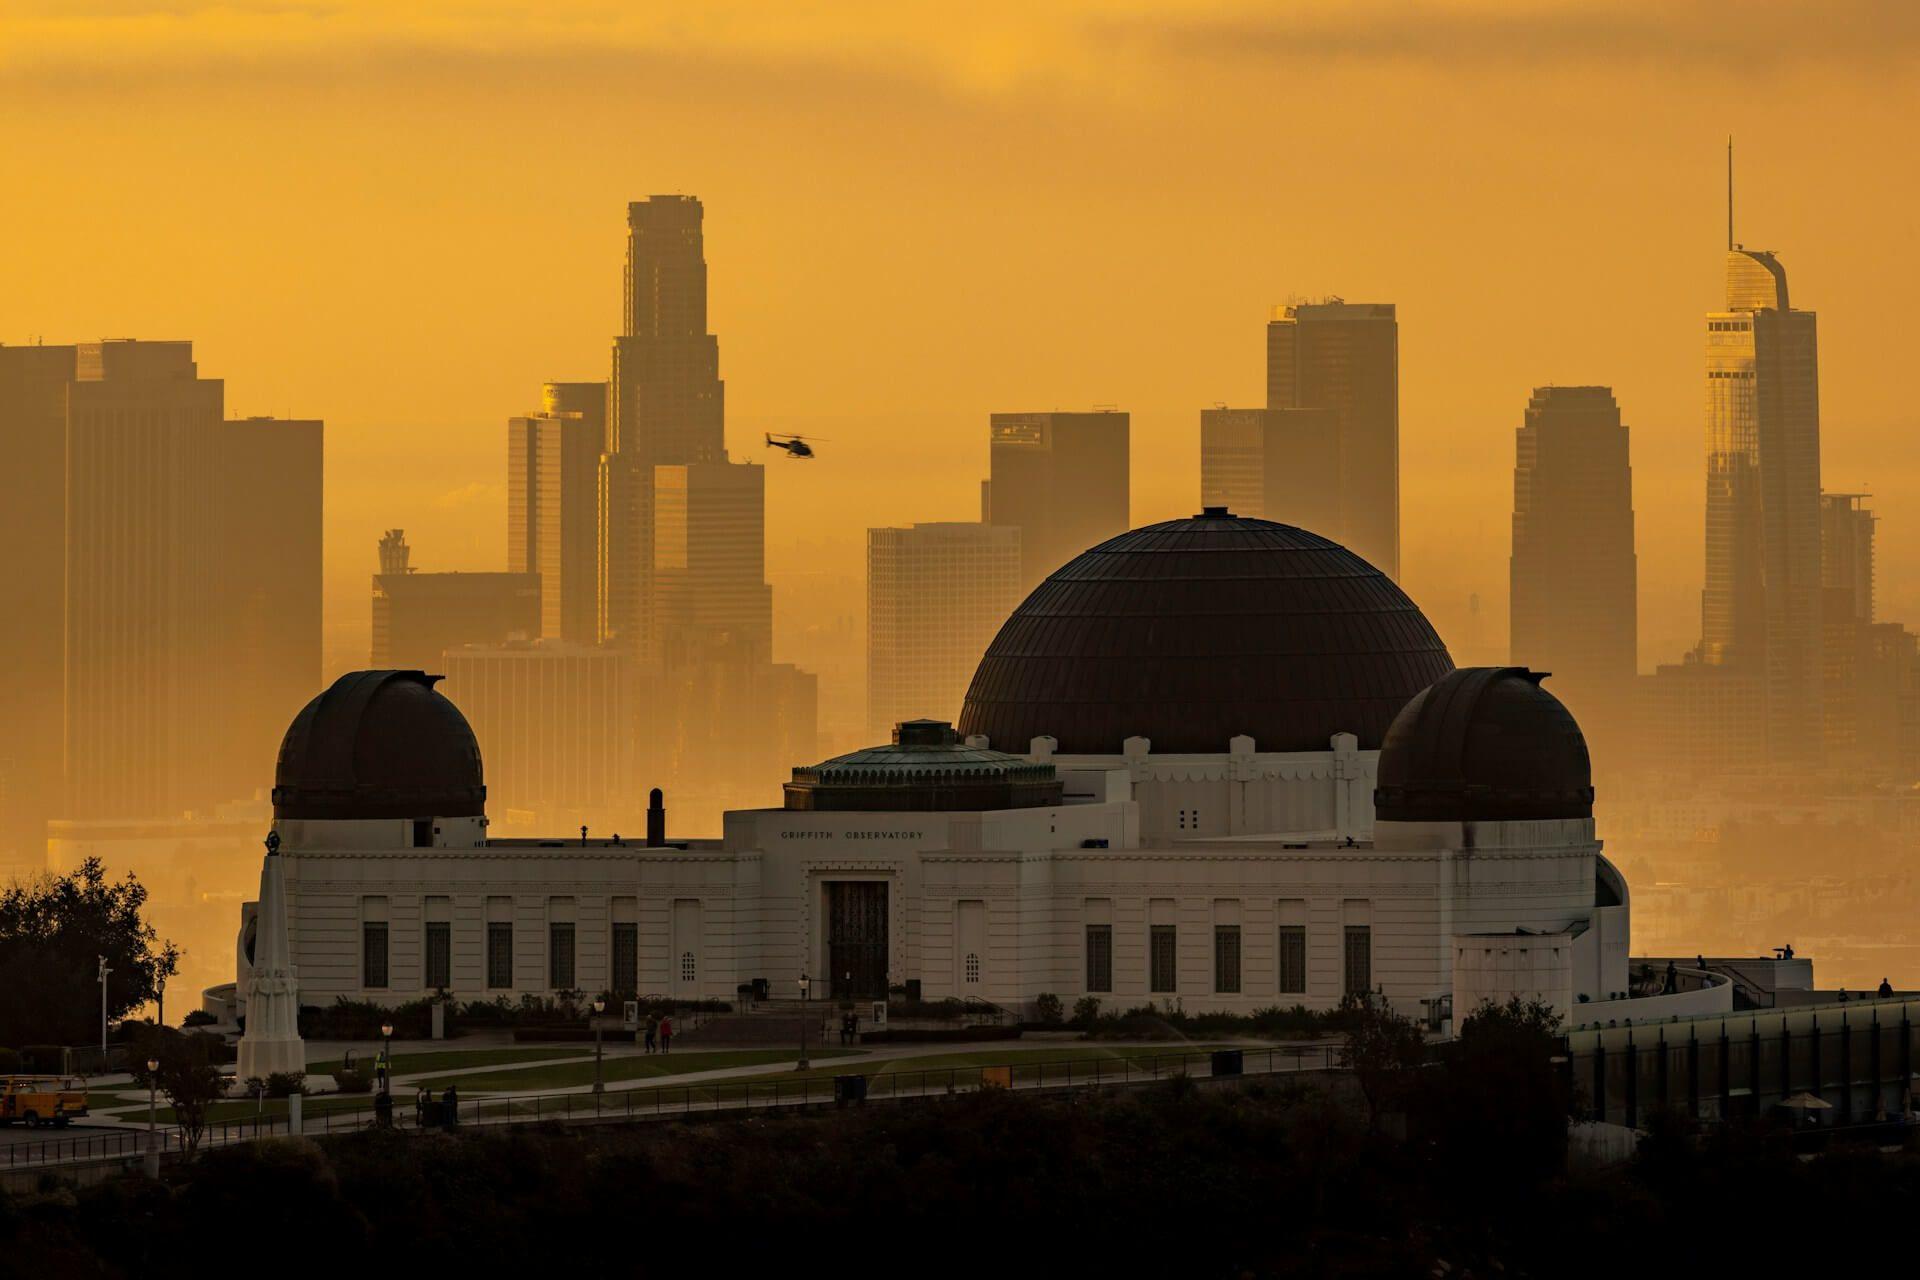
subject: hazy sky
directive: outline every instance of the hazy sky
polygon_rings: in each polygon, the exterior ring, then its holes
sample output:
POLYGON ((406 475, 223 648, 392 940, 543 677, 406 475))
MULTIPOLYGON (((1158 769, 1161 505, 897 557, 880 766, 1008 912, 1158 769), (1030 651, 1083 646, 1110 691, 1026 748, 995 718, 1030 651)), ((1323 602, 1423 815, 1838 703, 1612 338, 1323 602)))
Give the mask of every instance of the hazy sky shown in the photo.
POLYGON ((770 466, 769 561, 777 573, 815 564, 858 578, 866 525, 974 516, 989 411, 1112 404, 1134 411, 1136 523, 1196 507, 1198 409, 1261 402, 1266 308, 1295 294, 1400 304, 1405 582, 1465 661, 1503 651, 1513 436, 1531 387, 1550 382, 1612 384, 1633 429, 1645 667, 1694 641, 1701 562, 1702 312, 1719 304, 1725 136, 1737 136, 1740 238, 1783 254, 1796 303, 1820 312, 1826 482, 1878 495, 1884 614, 1920 622, 1920 472, 1908 299, 1920 295, 1913 128, 1920 115, 1920 4, 1291 3, 653 4, 495 0, 434 3, 9 0, 0 12, 8 197, 0 206, 0 340, 192 337, 205 374, 227 378, 232 412, 321 416, 329 422, 328 605, 334 648, 362 646, 377 530, 406 526, 422 567, 493 568, 504 560, 504 418, 536 406, 541 379, 604 377, 619 308, 624 201, 660 191, 701 195, 734 456, 758 456, 766 428, 829 436, 818 463, 770 466), (1484 604, 1473 646, 1465 602, 1477 591, 1484 604))

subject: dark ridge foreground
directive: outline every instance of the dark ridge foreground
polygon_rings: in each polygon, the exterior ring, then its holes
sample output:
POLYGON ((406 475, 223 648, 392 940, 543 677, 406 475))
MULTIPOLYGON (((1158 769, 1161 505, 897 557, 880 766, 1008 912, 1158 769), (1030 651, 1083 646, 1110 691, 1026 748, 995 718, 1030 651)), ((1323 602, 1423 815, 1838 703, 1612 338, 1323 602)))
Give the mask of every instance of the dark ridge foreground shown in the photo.
POLYGON ((727 1276, 736 1274, 1310 1276, 1609 1276, 1850 1273, 1850 1260, 1899 1257, 1897 1274, 1913 1267, 1909 1228, 1920 1202, 1920 1158, 1850 1151, 1803 1163, 1752 1135, 1722 1134, 1699 1144, 1677 1131, 1659 1131, 1630 1168, 1576 1179, 1511 1157, 1513 1133, 1489 1143, 1450 1123, 1406 1142, 1380 1138, 1323 1095, 1290 1087, 1203 1090, 1179 1081, 1149 1092, 1063 1101, 984 1093, 933 1103, 715 1123, 589 1128, 530 1127, 447 1136, 365 1132, 321 1141, 277 1140, 214 1152, 157 1183, 133 1177, 90 1188, 0 1199, 0 1275, 43 1278, 200 1276, 256 1267, 283 1274, 551 1274, 584 1264, 633 1276, 727 1276))

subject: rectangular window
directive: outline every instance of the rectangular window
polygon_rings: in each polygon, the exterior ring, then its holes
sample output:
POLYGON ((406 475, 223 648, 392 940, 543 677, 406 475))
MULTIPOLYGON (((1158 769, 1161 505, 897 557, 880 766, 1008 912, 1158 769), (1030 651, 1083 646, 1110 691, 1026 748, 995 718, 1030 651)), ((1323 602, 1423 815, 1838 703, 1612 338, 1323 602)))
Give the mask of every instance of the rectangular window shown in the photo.
POLYGON ((1150 977, 1149 990, 1154 993, 1173 992, 1177 989, 1176 925, 1152 925, 1150 929, 1150 977))
POLYGON ((1306 928, 1302 925, 1282 925, 1279 930, 1278 957, 1279 992, 1283 994, 1304 994, 1307 989, 1307 971, 1306 928))
POLYGON ((1086 989, 1091 992, 1112 992, 1112 925, 1101 924, 1086 926, 1086 989))
POLYGON ((572 990, 575 986, 575 925, 571 922, 551 922, 549 928, 549 986, 556 990, 572 990))
POLYGON ((1370 925, 1345 925, 1344 945, 1345 993, 1352 995, 1364 994, 1372 990, 1370 925))
POLYGON ((1226 994, 1238 994, 1241 989, 1241 931, 1239 925, 1216 925, 1215 930, 1215 992, 1226 994))
POLYGON ((622 922, 613 924, 612 941, 612 988, 618 994, 625 996, 638 994, 638 923, 622 922))
POLYGON ((451 947, 449 922, 428 922, 425 927, 425 986, 431 989, 444 989, 451 987, 451 947))
POLYGON ((363 926, 363 987, 376 989, 388 987, 388 925, 384 922, 365 922, 363 926))
POLYGON ((513 928, 511 922, 489 922, 487 928, 487 984, 490 989, 510 989, 513 985, 513 928))

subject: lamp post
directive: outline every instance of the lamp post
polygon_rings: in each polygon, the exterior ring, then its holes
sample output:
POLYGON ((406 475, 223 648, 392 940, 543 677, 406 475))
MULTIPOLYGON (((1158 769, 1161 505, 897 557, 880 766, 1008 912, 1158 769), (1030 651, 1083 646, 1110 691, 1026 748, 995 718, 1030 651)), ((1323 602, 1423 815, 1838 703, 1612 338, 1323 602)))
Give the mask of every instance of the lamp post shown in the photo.
POLYGON ((106 1058, 108 1047, 108 996, 107 979, 112 970, 107 964, 104 956, 98 956, 98 979, 101 990, 101 1046, 103 1058, 101 1066, 102 1071, 106 1069, 106 1058))
POLYGON ((149 1076, 149 1124, 147 1150, 145 1159, 146 1171, 149 1177, 158 1177, 157 1120, 157 1074, 160 1064, 157 1058, 149 1058, 146 1064, 149 1076))
POLYGON ((806 1008, 810 986, 810 979, 804 972, 799 979, 798 984, 803 1004, 799 1055, 796 1070, 804 1071, 810 1068, 807 1051, 807 1026, 808 1012, 806 1008))
POLYGON ((595 1078, 592 1092, 598 1096, 603 1093, 602 1055, 602 1028, 600 1017, 604 1012, 606 1003, 603 998, 596 998, 593 1003, 594 1017, 593 1021, 595 1048, 595 1078))
POLYGON ((382 1092, 391 1096, 391 1057, 390 1048, 393 1025, 389 1022, 382 1024, 383 1046, 381 1065, 381 1076, 382 1092))

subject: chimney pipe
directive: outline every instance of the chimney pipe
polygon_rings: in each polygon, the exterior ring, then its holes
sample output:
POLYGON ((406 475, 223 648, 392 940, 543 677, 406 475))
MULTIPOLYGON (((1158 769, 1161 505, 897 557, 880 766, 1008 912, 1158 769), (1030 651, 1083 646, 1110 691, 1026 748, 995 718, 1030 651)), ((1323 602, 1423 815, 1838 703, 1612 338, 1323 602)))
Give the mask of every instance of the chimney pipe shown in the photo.
POLYGON ((652 788, 649 794, 649 803, 646 816, 646 846, 651 847, 663 847, 666 842, 666 819, 662 789, 652 788))

